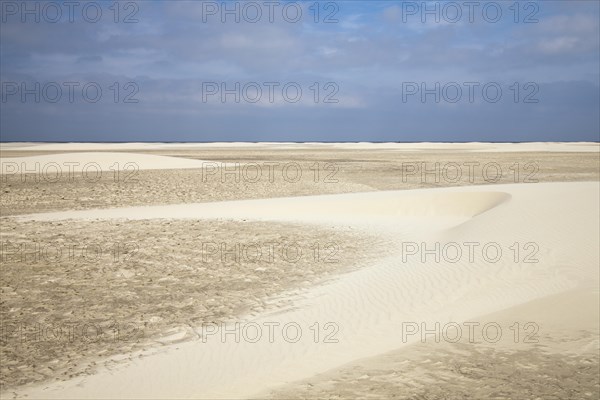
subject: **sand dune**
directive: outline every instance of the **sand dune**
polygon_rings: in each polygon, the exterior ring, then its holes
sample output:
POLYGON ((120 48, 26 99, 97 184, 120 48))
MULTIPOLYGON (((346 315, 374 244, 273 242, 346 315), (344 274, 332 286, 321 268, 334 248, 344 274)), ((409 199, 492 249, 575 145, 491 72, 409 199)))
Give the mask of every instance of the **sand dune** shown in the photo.
POLYGON ((220 340, 223 330, 204 332, 206 340, 177 345, 160 354, 133 360, 116 371, 102 371, 86 378, 36 387, 18 394, 36 398, 186 398, 245 397, 285 383, 305 378, 355 360, 396 349, 410 343, 401 339, 402 323, 408 321, 464 321, 575 288, 598 289, 599 193, 599 183, 563 183, 480 186, 223 202, 182 205, 63 212, 22 216, 17 218, 41 220, 98 219, 209 218, 290 221, 365 229, 372 233, 379 230, 394 242, 388 253, 359 270, 310 290, 294 300, 295 308, 233 321, 227 328, 235 330, 235 322, 258 324, 266 332, 265 324, 298 324, 304 332, 297 342, 291 343, 276 335, 273 343, 265 333, 254 344, 246 340, 235 341, 232 334, 220 340), (508 252, 493 263, 477 252, 473 261, 464 256, 456 262, 423 261, 420 257, 403 258, 403 242, 420 243, 496 243, 508 252), (538 246, 537 263, 526 263, 522 256, 516 260, 507 249, 515 242, 534 243, 538 246), (315 342, 314 333, 310 328, 316 321, 322 329, 328 323, 334 323, 336 343, 315 342))
MULTIPOLYGON (((58 172, 64 174, 86 170, 91 176, 97 171, 122 171, 149 170, 180 169, 209 168, 208 165, 214 166, 215 162, 166 156, 132 153, 110 152, 77 152, 71 153, 5 158, 0 159, 2 174, 11 174, 32 172, 43 173, 51 177, 58 172)), ((133 148, 124 145, 110 148, 115 151, 120 148, 133 148)), ((34 147, 45 147, 50 145, 31 146, 34 147)), ((229 164, 220 163, 221 166, 229 164)))
POLYGON ((254 143, 244 142, 213 142, 211 143, 187 143, 183 144, 177 143, 2 143, 2 148, 8 150, 41 151, 106 151, 163 150, 186 149, 237 148, 257 148, 264 147, 283 150, 287 149, 318 148, 353 149, 372 149, 414 151, 426 150, 480 152, 598 152, 600 148, 598 143, 588 142, 541 142, 519 143, 492 143, 482 142, 460 143, 436 143, 432 142, 408 143, 376 143, 368 142, 346 143, 312 143, 258 142, 254 143))
POLYGON ((40 220, 83 219, 112 219, 116 218, 139 219, 169 218, 184 219, 211 218, 267 220, 306 223, 351 225, 381 229, 404 230, 409 226, 422 225, 426 219, 428 225, 441 226, 454 225, 510 200, 511 195, 506 192, 478 188, 474 190, 428 190, 394 191, 325 195, 206 203, 182 204, 163 206, 148 206, 79 211, 70 211, 19 216, 20 218, 40 220))

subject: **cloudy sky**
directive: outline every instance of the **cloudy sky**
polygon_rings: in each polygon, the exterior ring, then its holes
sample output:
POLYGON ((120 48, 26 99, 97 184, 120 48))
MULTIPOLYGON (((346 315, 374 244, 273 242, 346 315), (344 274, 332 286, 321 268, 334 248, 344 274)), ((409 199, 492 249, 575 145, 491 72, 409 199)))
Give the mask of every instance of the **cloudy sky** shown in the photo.
POLYGON ((1 106, 0 125, 1 141, 501 141, 599 141, 600 129, 599 1, 583 1, 409 2, 393 1, 275 1, 205 2, 197 1, 81 2, 74 6, 62 1, 2 1, 0 43, 1 106))

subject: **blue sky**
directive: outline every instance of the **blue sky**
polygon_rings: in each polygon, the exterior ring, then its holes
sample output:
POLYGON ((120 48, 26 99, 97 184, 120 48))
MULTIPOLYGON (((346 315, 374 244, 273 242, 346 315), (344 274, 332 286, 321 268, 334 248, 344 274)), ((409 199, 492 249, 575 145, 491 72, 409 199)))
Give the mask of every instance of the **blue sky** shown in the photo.
POLYGON ((479 2, 470 9, 465 2, 426 2, 431 13, 424 13, 423 2, 379 1, 234 2, 168 1, 119 2, 118 15, 112 1, 80 2, 70 19, 68 6, 62 1, 28 3, 29 15, 19 2, 1 2, 0 61, 1 91, 0 132, 2 141, 544 141, 598 141, 600 133, 600 64, 599 1, 584 1, 511 1, 479 2), (239 21, 224 11, 237 9, 239 21))

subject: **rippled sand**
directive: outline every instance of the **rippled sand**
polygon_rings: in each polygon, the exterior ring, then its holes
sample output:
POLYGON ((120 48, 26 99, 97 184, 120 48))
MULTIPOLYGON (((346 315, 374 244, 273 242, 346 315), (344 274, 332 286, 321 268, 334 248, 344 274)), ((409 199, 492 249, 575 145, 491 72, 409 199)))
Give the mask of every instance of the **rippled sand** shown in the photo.
POLYGON ((103 146, 91 159, 76 151, 86 149, 61 145, 1 146, 2 162, 35 170, 35 163, 93 162, 100 165, 101 176, 93 179, 74 169, 73 178, 49 179, 49 174, 4 173, 1 193, 2 293, 2 394, 52 398, 103 397, 250 397, 295 398, 447 398, 598 397, 598 347, 597 209, 599 158, 592 145, 537 145, 498 150, 486 145, 447 145, 401 148, 391 145, 287 145, 239 146, 103 146), (403 241, 409 240, 497 240, 508 248, 514 241, 538 243, 540 263, 531 265, 503 260, 498 264, 398 262, 403 241), (296 345, 203 343, 203 325, 237 321, 296 321, 307 323, 335 321, 339 343, 314 346, 308 336, 296 345), (498 322, 506 332, 499 342, 400 341, 397 334, 401 321, 498 322), (536 343, 515 342, 510 328, 517 321, 522 325, 534 321, 539 330, 536 343), (164 378, 179 368, 199 377, 176 383, 164 378), (128 175, 111 171, 113 163, 137 165, 128 175), (437 188, 399 195, 367 192, 437 188), (361 192, 364 196, 319 196, 361 192), (413 168, 430 168, 425 176, 413 168), (456 165, 464 176, 456 178, 456 165), (119 381, 111 370, 126 378, 119 381))

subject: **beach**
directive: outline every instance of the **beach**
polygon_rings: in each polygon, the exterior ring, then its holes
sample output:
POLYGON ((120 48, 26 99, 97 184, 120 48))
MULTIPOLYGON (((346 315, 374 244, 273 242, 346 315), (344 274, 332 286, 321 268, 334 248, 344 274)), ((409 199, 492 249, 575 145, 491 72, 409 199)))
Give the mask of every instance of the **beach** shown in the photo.
POLYGON ((1 175, 2 308, 1 398, 462 398, 596 398, 600 395, 599 338, 600 147, 597 143, 3 143, 0 149, 1 175))

